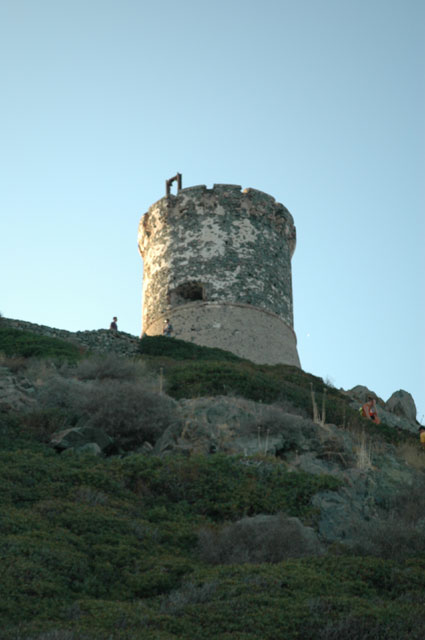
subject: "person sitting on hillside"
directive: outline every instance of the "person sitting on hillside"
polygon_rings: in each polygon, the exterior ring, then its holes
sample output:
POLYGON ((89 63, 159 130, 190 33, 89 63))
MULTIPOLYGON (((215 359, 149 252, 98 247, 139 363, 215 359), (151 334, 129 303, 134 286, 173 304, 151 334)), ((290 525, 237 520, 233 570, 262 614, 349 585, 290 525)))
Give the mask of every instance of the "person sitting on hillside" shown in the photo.
POLYGON ((419 429, 419 436, 421 445, 423 450, 425 450, 425 428, 424 426, 420 426, 419 429))
POLYGON ((113 319, 110 325, 110 330, 112 331, 116 331, 118 330, 117 323, 117 317, 113 317, 113 319))
POLYGON ((376 399, 370 395, 367 402, 362 406, 362 415, 367 418, 371 420, 376 424, 380 424, 381 420, 379 419, 376 407, 376 399))
POLYGON ((166 319, 165 321, 164 319, 163 335, 169 337, 170 337, 173 330, 173 328, 169 320, 170 319, 166 319))

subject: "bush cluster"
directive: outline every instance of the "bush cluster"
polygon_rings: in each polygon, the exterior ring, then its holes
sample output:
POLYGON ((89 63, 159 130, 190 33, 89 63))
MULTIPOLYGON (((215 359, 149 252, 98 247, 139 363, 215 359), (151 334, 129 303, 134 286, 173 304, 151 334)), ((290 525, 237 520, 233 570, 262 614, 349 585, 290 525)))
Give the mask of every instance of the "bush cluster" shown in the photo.
POLYGON ((52 432, 75 426, 88 426, 101 429, 114 438, 116 445, 126 450, 135 449, 145 441, 154 444, 157 439, 169 425, 177 421, 176 403, 166 395, 152 391, 144 379, 136 379, 131 367, 117 368, 117 378, 114 379, 108 369, 108 362, 100 367, 101 377, 98 376, 99 368, 95 361, 93 365, 89 360, 82 362, 75 371, 76 376, 82 374, 83 380, 76 377, 64 377, 58 373, 51 375, 40 385, 37 395, 41 409, 34 411, 27 416, 26 424, 45 436, 50 436, 52 432))

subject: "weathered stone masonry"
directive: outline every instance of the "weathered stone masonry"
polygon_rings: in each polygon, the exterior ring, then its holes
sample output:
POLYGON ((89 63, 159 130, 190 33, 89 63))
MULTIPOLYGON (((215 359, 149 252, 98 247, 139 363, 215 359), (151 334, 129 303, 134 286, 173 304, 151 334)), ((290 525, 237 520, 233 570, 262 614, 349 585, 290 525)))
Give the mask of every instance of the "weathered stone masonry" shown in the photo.
POLYGON ((295 248, 296 234, 293 219, 288 210, 269 195, 254 189, 241 190, 238 185, 215 185, 211 190, 201 185, 180 190, 176 196, 169 195, 156 202, 142 218, 139 227, 139 249, 144 261, 143 302, 143 333, 154 335, 162 333, 164 318, 170 318, 176 337, 203 345, 220 347, 257 362, 270 364, 285 363, 300 366, 293 327, 291 258, 295 248))

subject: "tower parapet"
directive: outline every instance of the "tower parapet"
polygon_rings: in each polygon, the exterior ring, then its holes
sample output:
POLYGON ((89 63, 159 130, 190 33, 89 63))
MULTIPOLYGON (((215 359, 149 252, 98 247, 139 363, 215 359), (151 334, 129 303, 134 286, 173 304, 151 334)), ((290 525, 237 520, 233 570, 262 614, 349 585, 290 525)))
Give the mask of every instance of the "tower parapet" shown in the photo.
POLYGON ((300 366, 293 327, 291 259, 296 245, 296 233, 293 219, 288 210, 271 196, 255 189, 242 190, 239 185, 216 184, 212 189, 199 185, 179 190, 177 195, 168 195, 151 206, 140 222, 138 244, 144 263, 143 302, 143 333, 150 335, 162 334, 163 320, 169 317, 176 337, 203 345, 223 348, 256 362, 269 364, 284 363, 300 366))

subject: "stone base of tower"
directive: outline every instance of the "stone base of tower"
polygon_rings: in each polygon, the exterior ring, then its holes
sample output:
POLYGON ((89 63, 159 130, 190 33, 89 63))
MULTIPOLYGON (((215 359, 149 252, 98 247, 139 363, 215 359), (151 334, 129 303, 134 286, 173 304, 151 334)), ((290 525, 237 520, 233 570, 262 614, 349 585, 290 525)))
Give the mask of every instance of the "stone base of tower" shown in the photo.
POLYGON ((173 327, 173 336, 202 346, 215 347, 223 349, 259 364, 287 364, 301 367, 296 345, 296 337, 294 331, 287 325, 277 315, 249 305, 233 303, 214 303, 198 302, 180 306, 157 318, 147 326, 144 326, 144 332, 148 335, 162 335, 165 317, 169 319, 173 327))

